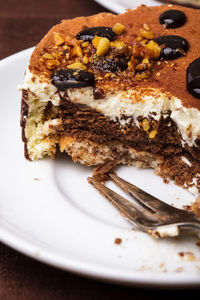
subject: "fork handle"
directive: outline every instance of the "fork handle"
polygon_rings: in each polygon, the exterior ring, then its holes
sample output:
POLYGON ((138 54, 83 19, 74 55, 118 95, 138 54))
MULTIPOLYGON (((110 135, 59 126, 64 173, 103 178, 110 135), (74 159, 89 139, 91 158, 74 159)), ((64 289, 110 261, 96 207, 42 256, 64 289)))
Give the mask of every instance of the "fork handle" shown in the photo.
POLYGON ((194 222, 189 222, 181 224, 180 227, 185 228, 183 227, 190 228, 194 228, 199 230, 200 232, 200 221, 198 220, 194 222))

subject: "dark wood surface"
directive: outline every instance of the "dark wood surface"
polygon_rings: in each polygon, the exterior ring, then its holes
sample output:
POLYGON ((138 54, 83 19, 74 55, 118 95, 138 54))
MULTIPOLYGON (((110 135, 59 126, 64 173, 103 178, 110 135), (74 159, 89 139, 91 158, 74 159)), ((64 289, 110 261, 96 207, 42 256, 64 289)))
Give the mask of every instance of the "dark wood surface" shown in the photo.
MULTIPOLYGON (((46 265, 29 258, 0 243, 0 300, 47 300, 78 299, 82 300, 87 299, 92 299, 96 300, 103 299, 124 299, 147 299, 151 300, 164 299, 178 299, 184 296, 194 298, 197 290, 186 291, 152 290, 115 285, 81 277, 46 265)), ((64 18, 71 18, 76 16, 93 14, 106 10, 91 0, 34 0, 30 1, 26 0, 0 0, 0 59, 19 51, 35 45, 50 28, 64 18)))

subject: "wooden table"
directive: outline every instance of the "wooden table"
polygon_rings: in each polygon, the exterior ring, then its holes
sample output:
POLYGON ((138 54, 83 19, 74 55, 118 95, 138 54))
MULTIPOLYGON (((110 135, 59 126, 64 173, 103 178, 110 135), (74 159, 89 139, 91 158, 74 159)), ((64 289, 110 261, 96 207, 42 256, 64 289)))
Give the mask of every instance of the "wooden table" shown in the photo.
MULTIPOLYGON (((150 290, 139 288, 134 288, 126 287, 104 283, 85 278, 47 266, 23 255, 0 243, 0 300, 47 300, 78 299, 82 300, 87 299, 92 299, 96 300, 103 299, 113 299, 117 300, 136 299, 147 299, 151 300, 176 298, 177 299, 184 296, 194 298, 195 290, 189 291, 166 291, 150 290)), ((94 14, 104 10, 103 8, 91 0, 35 0, 31 1, 25 0, 0 0, 0 59, 19 51, 35 45, 50 28, 64 18, 71 18, 76 16, 94 14)))

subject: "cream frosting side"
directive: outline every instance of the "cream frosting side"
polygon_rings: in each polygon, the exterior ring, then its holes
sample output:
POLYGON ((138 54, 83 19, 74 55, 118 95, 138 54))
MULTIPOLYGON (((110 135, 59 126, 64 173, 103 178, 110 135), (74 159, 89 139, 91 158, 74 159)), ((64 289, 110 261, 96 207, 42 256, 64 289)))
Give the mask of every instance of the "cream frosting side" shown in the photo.
POLYGON ((145 88, 144 93, 140 91, 134 90, 124 92, 122 91, 115 94, 108 94, 105 99, 94 100, 93 95, 93 89, 89 87, 90 88, 74 89, 68 89, 68 96, 72 102, 77 103, 85 104, 109 117, 114 121, 118 119, 122 126, 129 122, 133 118, 137 126, 137 118, 140 116, 148 118, 150 114, 155 120, 160 120, 161 114, 165 114, 169 111, 171 111, 170 117, 176 124, 182 136, 183 145, 185 141, 190 146, 196 145, 195 141, 200 134, 200 111, 195 108, 187 108, 182 105, 181 100, 174 96, 169 97, 169 96, 157 90, 149 89, 149 93, 145 88), (137 101, 139 95, 141 101, 137 101), (124 116, 128 117, 128 119, 124 120, 124 116))
POLYGON ((58 89, 47 80, 36 75, 31 73, 28 68, 27 68, 23 84, 18 86, 19 91, 24 89, 32 92, 33 93, 32 97, 36 98, 42 102, 46 102, 51 101, 53 105, 58 106, 60 102, 60 97, 58 89))
MULTIPOLYGON (((195 141, 200 134, 200 111, 195 108, 187 108, 182 105, 181 100, 174 96, 169 97, 168 95, 160 92, 159 90, 150 88, 149 89, 139 90, 119 91, 115 93, 107 94, 105 98, 97 100, 93 97, 93 87, 86 87, 84 88, 80 88, 68 89, 68 95, 71 101, 71 102, 85 104, 101 113, 107 117, 114 121, 118 120, 123 127, 127 123, 128 123, 133 119, 138 126, 137 118, 140 116, 148 118, 151 115, 155 120, 159 120, 162 114, 168 113, 166 111, 171 111, 170 117, 176 124, 182 136, 183 144, 186 143, 190 146, 195 146, 195 141)), ((22 90, 25 89, 32 92, 36 98, 42 102, 46 102, 51 101, 54 105, 58 106, 60 102, 60 95, 63 95, 63 92, 59 92, 57 88, 45 79, 44 79, 34 74, 32 74, 28 69, 25 76, 24 84, 18 87, 22 90)))

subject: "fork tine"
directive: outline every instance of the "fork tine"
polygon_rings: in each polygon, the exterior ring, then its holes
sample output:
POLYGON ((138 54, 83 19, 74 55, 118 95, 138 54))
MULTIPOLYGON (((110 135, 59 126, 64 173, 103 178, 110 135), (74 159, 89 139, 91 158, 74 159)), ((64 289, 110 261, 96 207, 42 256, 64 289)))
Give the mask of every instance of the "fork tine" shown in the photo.
POLYGON ((153 210, 161 214, 165 214, 165 215, 171 212, 180 211, 180 209, 171 206, 163 202, 151 195, 132 184, 119 177, 114 173, 113 172, 108 174, 110 178, 114 183, 128 194, 131 195, 141 206, 141 203, 151 210, 152 211, 153 210))
POLYGON ((113 204, 115 205, 117 209, 133 223, 141 230, 146 231, 145 226, 151 227, 152 226, 156 226, 158 222, 158 220, 153 217, 150 213, 149 211, 145 210, 142 208, 137 208, 134 204, 123 197, 117 193, 113 191, 104 185, 93 178, 89 177, 88 182, 90 183, 105 197, 113 204))

